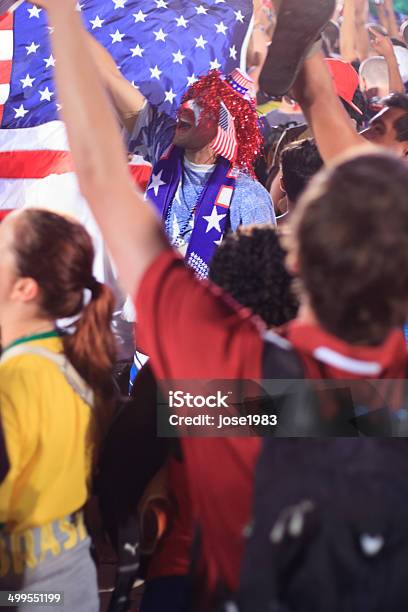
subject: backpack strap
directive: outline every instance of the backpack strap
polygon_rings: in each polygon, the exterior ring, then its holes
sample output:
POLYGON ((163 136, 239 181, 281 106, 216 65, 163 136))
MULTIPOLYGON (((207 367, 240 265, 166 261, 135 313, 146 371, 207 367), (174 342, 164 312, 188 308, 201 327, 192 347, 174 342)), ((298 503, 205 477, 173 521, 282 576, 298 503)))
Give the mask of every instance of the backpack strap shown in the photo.
POLYGON ((15 357, 21 356, 27 354, 31 354, 39 356, 53 362, 59 369, 68 383, 81 399, 92 408, 94 407, 94 392, 86 382, 82 378, 63 353, 56 353, 44 347, 26 343, 14 346, 6 351, 2 356, 0 360, 0 365, 15 357))
POLYGON ((300 358, 289 341, 269 329, 263 336, 264 344, 262 362, 262 376, 264 380, 273 379, 289 380, 290 379, 304 379, 305 375, 304 368, 300 358))

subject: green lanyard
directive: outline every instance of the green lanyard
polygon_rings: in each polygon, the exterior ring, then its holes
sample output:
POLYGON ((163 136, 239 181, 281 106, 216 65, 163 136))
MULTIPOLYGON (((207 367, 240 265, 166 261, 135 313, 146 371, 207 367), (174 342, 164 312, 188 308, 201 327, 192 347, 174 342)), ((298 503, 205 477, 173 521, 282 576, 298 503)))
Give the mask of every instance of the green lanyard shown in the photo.
POLYGON ((2 352, 4 353, 8 350, 15 346, 28 342, 46 339, 60 336, 59 332, 56 329, 51 331, 22 337, 14 341, 5 347, 2 352))

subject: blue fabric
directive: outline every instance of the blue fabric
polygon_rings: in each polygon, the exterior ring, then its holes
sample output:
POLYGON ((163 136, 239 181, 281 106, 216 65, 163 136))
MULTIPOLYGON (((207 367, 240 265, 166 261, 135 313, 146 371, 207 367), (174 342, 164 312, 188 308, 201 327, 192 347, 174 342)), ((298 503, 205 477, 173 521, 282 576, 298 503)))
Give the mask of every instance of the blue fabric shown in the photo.
MULTIPOLYGON (((276 223, 275 216, 270 195, 262 185, 244 173, 239 173, 230 207, 230 222, 231 228, 234 232, 240 225, 249 225, 255 223, 276 223)), ((194 165, 185 163, 181 187, 175 197, 165 225, 167 233, 173 245, 181 247, 173 243, 178 235, 178 229, 187 228, 184 237, 186 244, 188 244, 193 227, 191 220, 191 212, 212 172, 212 168, 206 172, 194 171, 194 165)))
POLYGON ((188 248, 182 250, 186 261, 200 278, 207 278, 209 270, 209 265, 217 247, 229 226, 229 204, 236 185, 236 173, 232 172, 231 163, 223 157, 219 157, 208 180, 204 182, 204 187, 197 190, 198 195, 189 216, 183 225, 179 224, 172 205, 175 198, 180 202, 181 178, 184 171, 183 160, 184 151, 180 147, 171 146, 165 155, 157 163, 153 169, 151 179, 147 190, 150 200, 156 208, 161 218, 167 219, 172 217, 175 221, 167 228, 173 242, 178 248, 187 244, 186 235, 187 230, 189 234, 188 248))
MULTIPOLYGON (((160 112, 153 106, 146 104, 139 117, 128 143, 129 152, 140 154, 148 161, 154 165, 172 142, 175 129, 175 121, 165 114, 160 112)), ((270 194, 260 183, 243 173, 239 173, 235 189, 230 206, 230 219, 231 229, 235 231, 240 225, 247 225, 255 223, 275 223, 276 221, 270 194)), ((191 216, 191 212, 212 172, 211 166, 206 173, 194 168, 194 164, 185 164, 181 187, 174 199, 169 216, 166 220, 166 229, 171 241, 178 236, 177 228, 184 228, 188 223, 191 216)), ((188 243, 192 230, 192 223, 185 236, 186 243, 188 243)))

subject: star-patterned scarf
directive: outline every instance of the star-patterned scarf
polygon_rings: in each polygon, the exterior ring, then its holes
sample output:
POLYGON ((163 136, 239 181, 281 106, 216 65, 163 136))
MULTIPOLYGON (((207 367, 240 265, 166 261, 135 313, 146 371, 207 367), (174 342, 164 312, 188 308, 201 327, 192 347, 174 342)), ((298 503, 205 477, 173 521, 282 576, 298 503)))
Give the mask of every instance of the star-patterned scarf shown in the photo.
MULTIPOLYGON (((219 156, 215 169, 196 202, 194 213, 195 217, 194 226, 185 258, 188 265, 193 268, 198 277, 203 278, 208 277, 209 265, 216 248, 220 243, 229 223, 229 208, 235 187, 237 175, 231 167, 231 162, 219 156)), ((163 155, 154 168, 147 192, 148 197, 154 204, 162 218, 166 219, 169 208, 172 203, 181 180, 183 169, 183 149, 172 145, 163 155)))

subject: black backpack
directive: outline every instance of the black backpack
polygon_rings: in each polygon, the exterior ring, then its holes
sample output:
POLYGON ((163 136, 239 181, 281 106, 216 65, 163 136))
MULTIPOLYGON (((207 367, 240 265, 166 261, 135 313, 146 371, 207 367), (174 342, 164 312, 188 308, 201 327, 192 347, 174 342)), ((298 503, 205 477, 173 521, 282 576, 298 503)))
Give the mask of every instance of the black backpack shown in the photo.
POLYGON ((248 538, 242 570, 240 591, 236 600, 238 612, 382 612, 386 610, 405 612, 408 608, 408 583, 405 576, 408 559, 408 439, 361 438, 316 439, 266 439, 257 467, 252 524, 248 531, 248 538))

